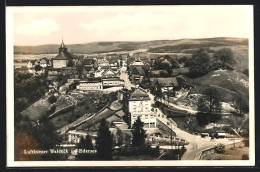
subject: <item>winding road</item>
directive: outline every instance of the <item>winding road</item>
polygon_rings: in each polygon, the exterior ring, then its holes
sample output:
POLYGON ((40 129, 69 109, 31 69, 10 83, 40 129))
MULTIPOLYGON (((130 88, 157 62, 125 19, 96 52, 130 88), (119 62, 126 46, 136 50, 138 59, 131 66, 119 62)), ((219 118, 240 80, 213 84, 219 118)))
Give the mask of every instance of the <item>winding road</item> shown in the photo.
MULTIPOLYGON (((240 142, 242 138, 238 138, 234 140, 230 140, 226 138, 222 139, 211 139, 210 137, 204 138, 202 138, 198 135, 194 135, 182 130, 175 125, 177 124, 173 122, 170 120, 166 120, 169 121, 174 127, 171 129, 176 133, 176 137, 180 138, 190 143, 186 146, 186 151, 182 157, 182 160, 198 160, 202 151, 206 149, 214 147, 216 144, 220 144, 220 143, 225 145, 234 143, 235 142, 240 142)), ((127 73, 126 67, 120 69, 120 79, 123 79, 125 82, 125 88, 129 89, 130 91, 131 87, 136 87, 130 81, 127 73)), ((184 110, 188 113, 194 114, 196 111, 177 106, 177 105, 170 103, 170 105, 177 109, 184 110)), ((154 99, 155 96, 148 91, 146 91, 149 96, 151 100, 151 104, 155 104, 154 99)), ((157 112, 164 115, 164 114, 159 108, 157 112)), ((167 117, 165 120, 168 119, 167 117)))

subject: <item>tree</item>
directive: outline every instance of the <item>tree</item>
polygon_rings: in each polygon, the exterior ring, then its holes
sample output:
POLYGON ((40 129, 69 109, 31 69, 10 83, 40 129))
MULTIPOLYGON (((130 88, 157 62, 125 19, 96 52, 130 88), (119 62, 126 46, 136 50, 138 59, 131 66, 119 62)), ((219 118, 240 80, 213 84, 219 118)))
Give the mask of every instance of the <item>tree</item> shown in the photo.
POLYGON ((249 108, 248 101, 244 100, 246 99, 240 95, 239 94, 236 98, 236 106, 239 112, 240 117, 241 116, 246 113, 249 112, 249 108))
POLYGON ((39 65, 35 65, 34 70, 35 68, 36 73, 37 72, 42 70, 42 67, 39 65))
MULTIPOLYGON (((78 145, 77 144, 78 149, 94 150, 94 148, 91 137, 89 136, 91 135, 87 135, 85 139, 82 137, 78 145)), ((96 155, 92 154, 79 153, 76 157, 77 160, 92 160, 96 157, 94 156, 96 155)))
POLYGON ((222 48, 220 49, 213 54, 213 56, 217 61, 221 61, 222 63, 222 67, 225 67, 227 63, 228 64, 230 64, 231 65, 235 63, 234 58, 234 56, 232 50, 229 48, 222 48))
POLYGON ((179 68, 179 62, 176 60, 174 59, 170 61, 172 66, 172 68, 179 68))
POLYGON ((52 95, 52 97, 51 95, 48 99, 48 102, 51 104, 55 103, 57 101, 56 97, 52 95))
POLYGON ((132 143, 133 147, 138 147, 144 145, 147 134, 146 136, 145 132, 144 128, 143 130, 144 124, 141 120, 139 116, 136 121, 134 123, 132 129, 133 127, 132 135, 133 133, 132 143))
POLYGON ((204 49, 199 49, 192 54, 192 58, 190 68, 190 76, 193 77, 198 77, 203 75, 209 72, 211 68, 210 63, 210 57, 206 50, 204 49))
POLYGON ((117 144, 115 145, 121 146, 123 144, 124 138, 123 132, 118 128, 117 129, 116 135, 117 139, 117 144))
POLYGON ((111 160, 113 159, 112 150, 113 143, 112 136, 109 130, 106 120, 103 118, 99 127, 97 140, 96 140, 97 158, 100 160, 111 160))
POLYGON ((198 112, 197 115, 197 119, 199 123, 200 126, 206 125, 211 122, 215 123, 216 122, 220 119, 221 119, 221 112, 222 108, 218 98, 218 93, 217 89, 210 87, 203 91, 204 97, 201 97, 198 101, 197 108, 198 112))

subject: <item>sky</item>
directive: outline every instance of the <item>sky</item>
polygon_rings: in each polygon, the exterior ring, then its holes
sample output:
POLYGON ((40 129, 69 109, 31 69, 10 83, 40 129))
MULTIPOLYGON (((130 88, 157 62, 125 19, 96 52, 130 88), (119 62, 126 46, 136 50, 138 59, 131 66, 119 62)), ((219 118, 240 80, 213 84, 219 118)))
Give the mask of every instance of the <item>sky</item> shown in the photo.
POLYGON ((65 44, 79 44, 91 42, 106 41, 138 41, 161 40, 169 40, 191 38, 229 37, 248 38, 253 27, 248 23, 252 23, 252 7, 248 6, 237 6, 227 5, 225 6, 124 6, 94 7, 96 6, 88 7, 7 7, 7 21, 12 24, 6 29, 13 29, 13 35, 14 45, 31 45, 54 44, 59 44, 63 37, 65 44))

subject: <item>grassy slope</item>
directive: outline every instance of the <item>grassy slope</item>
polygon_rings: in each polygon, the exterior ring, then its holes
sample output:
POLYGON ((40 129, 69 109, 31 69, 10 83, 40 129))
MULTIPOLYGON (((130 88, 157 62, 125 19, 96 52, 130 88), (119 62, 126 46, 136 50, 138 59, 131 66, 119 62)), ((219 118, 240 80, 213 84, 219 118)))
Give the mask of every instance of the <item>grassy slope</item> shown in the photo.
POLYGON ((248 77, 241 73, 236 71, 220 70, 216 70, 218 71, 213 71, 201 77, 194 79, 194 85, 196 85, 195 89, 191 91, 191 95, 193 93, 202 93, 204 89, 208 87, 209 85, 214 87, 218 89, 220 92, 220 97, 223 101, 228 102, 233 100, 236 93, 243 98, 248 101, 249 97, 249 92, 248 77))

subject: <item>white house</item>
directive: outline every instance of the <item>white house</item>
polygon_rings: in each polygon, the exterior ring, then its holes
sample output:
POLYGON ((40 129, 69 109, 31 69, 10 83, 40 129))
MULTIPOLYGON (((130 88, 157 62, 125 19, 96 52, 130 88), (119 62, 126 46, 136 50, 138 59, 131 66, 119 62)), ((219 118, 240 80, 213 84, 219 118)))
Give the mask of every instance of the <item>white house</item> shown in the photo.
POLYGON ((139 88, 137 88, 131 93, 130 94, 128 101, 128 107, 130 115, 130 120, 131 128, 139 116, 141 120, 141 121, 145 123, 144 128, 156 128, 156 113, 152 111, 151 110, 151 104, 149 96, 147 93, 139 88))

